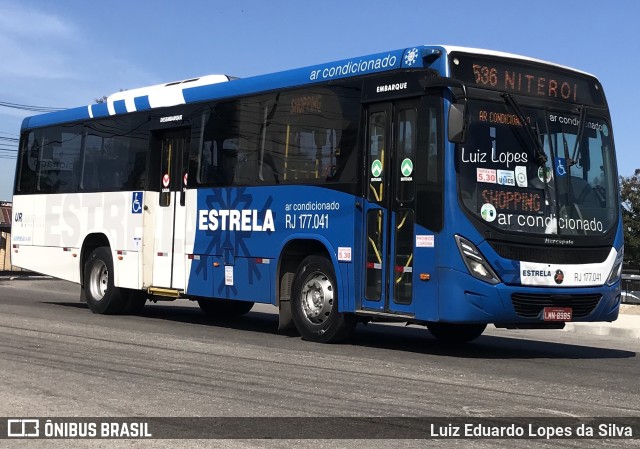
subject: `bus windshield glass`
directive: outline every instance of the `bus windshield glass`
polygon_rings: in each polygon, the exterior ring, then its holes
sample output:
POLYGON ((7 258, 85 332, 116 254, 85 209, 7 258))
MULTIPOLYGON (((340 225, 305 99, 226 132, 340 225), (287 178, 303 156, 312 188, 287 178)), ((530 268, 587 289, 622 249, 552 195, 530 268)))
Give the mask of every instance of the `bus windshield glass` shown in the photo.
POLYGON ((542 235, 575 235, 594 236, 607 234, 615 225, 618 211, 616 200, 616 172, 610 124, 606 119, 579 107, 580 113, 523 107, 521 116, 506 102, 469 101, 469 127, 466 142, 457 146, 457 163, 459 196, 464 208, 487 226, 503 231, 542 235), (541 148, 545 151, 546 163, 535 157, 541 148), (528 131, 521 122, 521 117, 528 122, 528 131), (540 146, 532 139, 539 139, 540 146))

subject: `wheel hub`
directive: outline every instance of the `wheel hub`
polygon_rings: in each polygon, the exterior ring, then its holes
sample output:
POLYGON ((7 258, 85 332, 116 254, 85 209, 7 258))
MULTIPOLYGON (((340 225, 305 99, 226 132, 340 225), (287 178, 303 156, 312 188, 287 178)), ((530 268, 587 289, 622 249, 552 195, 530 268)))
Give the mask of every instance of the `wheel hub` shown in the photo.
POLYGON ((106 264, 101 261, 94 265, 91 271, 90 280, 89 278, 91 292, 94 299, 98 301, 104 298, 107 291, 108 284, 109 274, 106 264))
POLYGON ((314 273, 307 278, 302 289, 302 305, 305 316, 314 324, 320 324, 327 319, 331 311, 333 304, 333 286, 327 276, 322 273, 314 273))

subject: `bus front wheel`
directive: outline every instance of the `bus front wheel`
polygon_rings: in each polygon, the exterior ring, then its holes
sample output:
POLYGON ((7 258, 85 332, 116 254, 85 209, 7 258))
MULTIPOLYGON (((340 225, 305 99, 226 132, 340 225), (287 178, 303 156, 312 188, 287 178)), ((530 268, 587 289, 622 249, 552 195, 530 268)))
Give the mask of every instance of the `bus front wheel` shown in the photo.
POLYGON ((427 327, 431 334, 439 340, 448 343, 465 343, 473 340, 477 338, 482 334, 486 327, 486 324, 462 324, 438 322, 427 323, 427 327))
POLYGON ((127 298, 119 289, 114 286, 113 273, 114 275, 112 255, 109 247, 97 247, 90 255, 85 265, 84 278, 84 286, 85 294, 88 306, 93 313, 100 314, 118 314, 123 312, 127 302, 127 298))
POLYGON ((295 326, 303 338, 307 340, 324 343, 331 343, 343 341, 350 335, 356 325, 355 316, 338 311, 338 297, 337 284, 333 264, 325 257, 314 255, 305 258, 297 270, 292 287, 292 318, 295 326))

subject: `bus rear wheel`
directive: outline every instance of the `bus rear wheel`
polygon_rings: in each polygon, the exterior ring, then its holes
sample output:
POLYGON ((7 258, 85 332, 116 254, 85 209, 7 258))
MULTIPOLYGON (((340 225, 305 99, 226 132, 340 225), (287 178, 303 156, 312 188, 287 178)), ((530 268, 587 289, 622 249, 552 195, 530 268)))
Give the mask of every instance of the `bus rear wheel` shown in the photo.
POLYGON ((117 314, 122 313, 127 303, 127 296, 122 293, 120 289, 114 286, 113 273, 114 273, 112 256, 109 247, 97 247, 90 255, 84 267, 84 285, 85 295, 88 306, 93 313, 100 314, 117 314))
POLYGON ((436 322, 432 323, 428 323, 427 327, 431 334, 439 340, 448 343, 465 343, 473 340, 477 338, 482 334, 486 327, 486 324, 461 324, 453 323, 436 322))
POLYGON ((254 305, 255 302, 230 300, 206 299, 198 299, 198 303, 202 311, 209 316, 213 318, 224 318, 241 316, 249 312, 254 305))
POLYGON ((310 341, 325 343, 333 343, 342 341, 349 337, 356 325, 355 316, 338 312, 338 290, 333 265, 327 258, 316 255, 305 257, 296 273, 292 287, 292 318, 295 326, 303 338, 310 341))

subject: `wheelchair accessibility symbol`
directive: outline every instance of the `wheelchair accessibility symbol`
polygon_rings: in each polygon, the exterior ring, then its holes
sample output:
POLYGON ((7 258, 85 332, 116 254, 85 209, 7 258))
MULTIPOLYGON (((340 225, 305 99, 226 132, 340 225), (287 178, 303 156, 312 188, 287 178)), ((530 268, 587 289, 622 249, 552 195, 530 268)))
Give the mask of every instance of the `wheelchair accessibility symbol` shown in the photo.
POLYGON ((142 213, 143 205, 143 192, 139 191, 140 192, 132 192, 132 202, 131 213, 134 214, 140 214, 142 213))
POLYGON ((557 176, 560 177, 566 176, 567 172, 566 171, 566 159, 557 157, 555 159, 555 171, 557 176))

